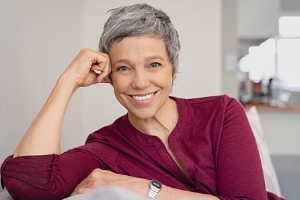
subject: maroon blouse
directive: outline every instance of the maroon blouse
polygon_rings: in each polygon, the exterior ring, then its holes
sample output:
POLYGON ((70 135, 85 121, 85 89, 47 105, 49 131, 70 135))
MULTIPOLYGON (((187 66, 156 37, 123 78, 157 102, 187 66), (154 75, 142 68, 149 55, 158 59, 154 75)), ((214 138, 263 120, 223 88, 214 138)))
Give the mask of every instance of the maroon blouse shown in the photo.
POLYGON ((93 169, 98 168, 109 170, 118 173, 148 179, 157 179, 165 185, 184 190, 215 195, 223 200, 244 199, 264 200, 269 199, 281 199, 270 193, 267 195, 257 146, 254 137, 243 108, 237 101, 227 96, 210 97, 193 99, 185 99, 175 98, 179 109, 179 117, 178 122, 168 139, 169 145, 174 154, 180 159, 189 173, 189 177, 185 176, 169 154, 161 140, 157 137, 144 134, 135 129, 129 122, 127 115, 123 116, 110 125, 102 128, 89 136, 85 145, 68 151, 60 155, 26 156, 14 158, 8 157, 3 163, 1 169, 2 184, 15 199, 60 199, 68 197, 80 181, 87 177, 93 169))

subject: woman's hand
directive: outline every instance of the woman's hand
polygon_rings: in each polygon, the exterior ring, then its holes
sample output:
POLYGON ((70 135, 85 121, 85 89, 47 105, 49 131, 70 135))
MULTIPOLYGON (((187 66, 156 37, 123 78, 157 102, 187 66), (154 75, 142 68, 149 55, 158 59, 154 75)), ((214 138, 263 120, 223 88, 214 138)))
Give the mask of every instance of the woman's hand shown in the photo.
POLYGON ((72 81, 75 85, 73 86, 77 87, 83 87, 87 86, 101 82, 110 83, 109 74, 111 73, 110 60, 109 55, 89 49, 86 48, 81 50, 71 63, 67 68, 61 77, 67 77, 68 81, 72 81))
POLYGON ((107 170, 96 169, 91 172, 89 176, 82 181, 75 189, 71 195, 75 195, 80 194, 87 193, 96 188, 103 186, 109 186, 107 185, 114 186, 118 186, 128 190, 135 191, 143 195, 145 197, 149 189, 148 184, 149 184, 149 180, 133 177, 130 176, 117 174, 107 170))

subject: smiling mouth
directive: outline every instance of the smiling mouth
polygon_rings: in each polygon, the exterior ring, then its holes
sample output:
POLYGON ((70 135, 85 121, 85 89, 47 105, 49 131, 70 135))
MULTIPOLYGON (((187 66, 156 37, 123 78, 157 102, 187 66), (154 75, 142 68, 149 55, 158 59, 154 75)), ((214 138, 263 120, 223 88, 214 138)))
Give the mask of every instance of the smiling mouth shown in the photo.
POLYGON ((157 92, 155 92, 145 95, 142 96, 130 95, 132 98, 138 101, 144 101, 152 98, 157 92))

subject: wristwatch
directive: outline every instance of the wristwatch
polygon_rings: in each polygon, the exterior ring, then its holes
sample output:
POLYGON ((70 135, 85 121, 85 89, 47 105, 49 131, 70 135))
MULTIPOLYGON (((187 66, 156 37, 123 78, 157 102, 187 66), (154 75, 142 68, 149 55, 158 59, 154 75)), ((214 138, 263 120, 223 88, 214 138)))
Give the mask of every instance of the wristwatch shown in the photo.
POLYGON ((150 181, 149 186, 149 193, 148 193, 147 197, 152 198, 156 198, 154 197, 158 194, 162 187, 162 184, 158 181, 153 179, 153 180, 150 181))

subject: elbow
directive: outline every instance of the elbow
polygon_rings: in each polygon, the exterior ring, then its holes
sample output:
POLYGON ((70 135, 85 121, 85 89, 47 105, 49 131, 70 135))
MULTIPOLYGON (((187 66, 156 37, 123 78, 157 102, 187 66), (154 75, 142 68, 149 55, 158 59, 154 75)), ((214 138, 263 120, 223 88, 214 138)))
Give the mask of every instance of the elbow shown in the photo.
POLYGON ((37 200, 35 199, 44 200, 59 200, 63 199, 67 197, 71 194, 71 192, 67 192, 62 189, 64 187, 55 187, 56 184, 52 184, 55 185, 50 187, 46 186, 44 188, 40 187, 37 187, 27 183, 25 183, 17 179, 11 178, 9 178, 3 181, 6 189, 13 199, 20 199, 37 200))

